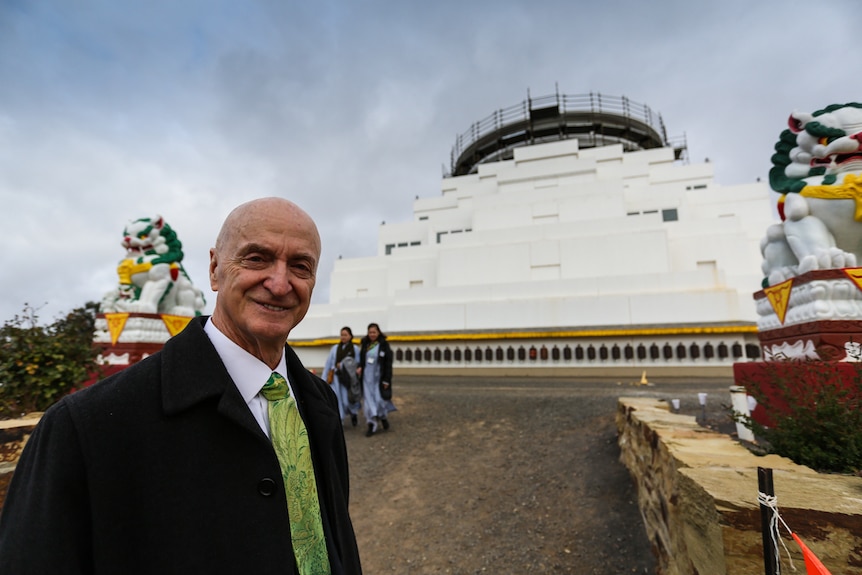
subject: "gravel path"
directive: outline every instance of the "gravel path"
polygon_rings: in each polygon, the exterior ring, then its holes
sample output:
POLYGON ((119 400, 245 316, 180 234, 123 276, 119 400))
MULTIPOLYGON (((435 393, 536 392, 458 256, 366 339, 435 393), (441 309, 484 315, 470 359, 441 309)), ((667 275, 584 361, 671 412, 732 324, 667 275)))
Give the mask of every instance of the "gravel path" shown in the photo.
POLYGON ((579 380, 556 378, 462 378, 413 376, 396 378, 394 400, 399 410, 389 416, 393 428, 366 439, 361 414, 359 427, 345 427, 351 467, 351 512, 366 575, 443 573, 460 574, 600 574, 655 573, 655 562, 640 518, 633 481, 619 458, 614 418, 618 396, 644 396, 681 400, 681 413, 698 414, 697 392, 707 392, 708 421, 727 430, 730 380, 651 382, 650 387, 616 380, 579 380))

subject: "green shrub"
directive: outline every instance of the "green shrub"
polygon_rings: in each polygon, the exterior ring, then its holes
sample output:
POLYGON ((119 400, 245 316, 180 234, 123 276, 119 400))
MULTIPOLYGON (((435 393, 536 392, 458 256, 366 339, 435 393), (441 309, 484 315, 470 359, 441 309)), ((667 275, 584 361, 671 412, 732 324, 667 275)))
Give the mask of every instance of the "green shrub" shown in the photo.
POLYGON ((862 469, 862 368, 859 364, 810 361, 765 362, 757 377, 745 383, 745 387, 763 409, 766 417, 756 421, 750 418, 742 418, 742 423, 764 442, 766 451, 787 457, 795 462, 822 472, 857 473, 862 469))
POLYGON ((46 326, 39 326, 37 310, 25 304, 22 314, 6 321, 0 330, 0 419, 19 417, 27 413, 42 411, 98 373, 97 352, 93 346, 95 320, 98 304, 90 302, 46 326))

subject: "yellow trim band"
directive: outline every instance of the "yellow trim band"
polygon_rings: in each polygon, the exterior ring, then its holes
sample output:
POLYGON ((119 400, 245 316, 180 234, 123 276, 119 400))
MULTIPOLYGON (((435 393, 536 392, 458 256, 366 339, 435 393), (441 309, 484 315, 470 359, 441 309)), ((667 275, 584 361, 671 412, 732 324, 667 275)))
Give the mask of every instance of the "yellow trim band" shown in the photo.
MULTIPOLYGON (((544 332, 447 333, 443 334, 409 335, 395 335, 387 336, 388 342, 417 342, 479 340, 537 339, 546 338, 560 339, 569 338, 650 336, 738 334, 757 334, 757 325, 744 326, 737 326, 644 328, 638 329, 617 329, 575 330, 544 332)), ((290 341, 290 345, 296 347, 313 347, 325 345, 332 345, 339 342, 339 338, 322 338, 313 340, 290 341)))

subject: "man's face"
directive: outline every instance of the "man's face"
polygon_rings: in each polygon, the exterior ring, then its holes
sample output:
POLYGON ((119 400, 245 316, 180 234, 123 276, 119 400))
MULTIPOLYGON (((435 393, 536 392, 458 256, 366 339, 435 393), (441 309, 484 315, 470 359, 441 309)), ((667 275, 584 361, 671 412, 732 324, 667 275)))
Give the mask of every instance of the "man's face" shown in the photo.
POLYGON ((218 293, 213 321, 230 339, 252 354, 268 363, 273 354, 280 355, 290 330, 302 320, 308 309, 315 281, 320 251, 319 237, 313 223, 306 214, 291 204, 276 202, 262 202, 248 209, 233 222, 223 244, 211 250, 210 273, 211 288, 218 293))

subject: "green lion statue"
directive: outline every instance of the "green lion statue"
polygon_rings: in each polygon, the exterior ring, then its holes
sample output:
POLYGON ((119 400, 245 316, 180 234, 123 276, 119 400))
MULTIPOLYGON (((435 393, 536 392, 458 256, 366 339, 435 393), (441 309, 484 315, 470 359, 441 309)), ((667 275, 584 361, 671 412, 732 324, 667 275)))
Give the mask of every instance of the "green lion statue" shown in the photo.
POLYGON ((182 245, 173 229, 159 215, 154 218, 142 218, 130 222, 124 230, 121 244, 126 250, 126 257, 121 260, 117 268, 119 286, 107 293, 102 300, 100 309, 102 313, 129 312, 191 316, 200 315, 204 310, 205 302, 202 292, 193 285, 181 263, 183 258, 182 245))
POLYGON ((772 225, 761 242, 763 260, 764 288, 810 271, 854 267, 862 260, 862 103, 833 104, 813 113, 795 112, 790 116, 787 129, 782 132, 772 157, 773 167, 770 172, 770 186, 783 195, 777 206, 783 223, 772 225))

